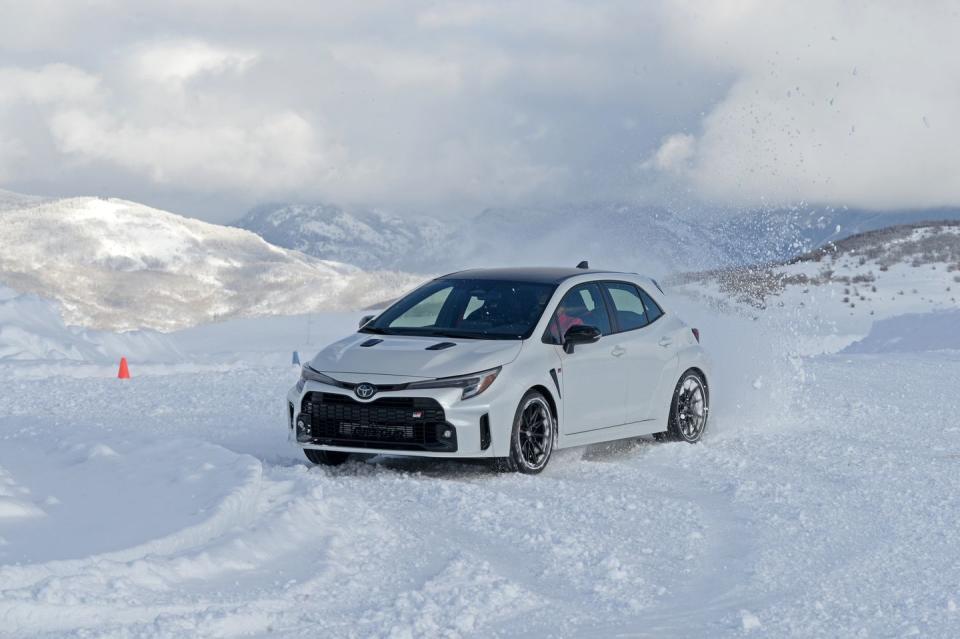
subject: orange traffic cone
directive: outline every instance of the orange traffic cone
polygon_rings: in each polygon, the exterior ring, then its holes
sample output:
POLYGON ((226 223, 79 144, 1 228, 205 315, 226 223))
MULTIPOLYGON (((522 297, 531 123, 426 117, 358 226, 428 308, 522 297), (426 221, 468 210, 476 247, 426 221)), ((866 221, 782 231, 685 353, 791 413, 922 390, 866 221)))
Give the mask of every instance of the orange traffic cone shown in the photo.
POLYGON ((130 375, 127 361, 126 357, 122 357, 120 363, 118 374, 118 379, 130 379, 130 375))

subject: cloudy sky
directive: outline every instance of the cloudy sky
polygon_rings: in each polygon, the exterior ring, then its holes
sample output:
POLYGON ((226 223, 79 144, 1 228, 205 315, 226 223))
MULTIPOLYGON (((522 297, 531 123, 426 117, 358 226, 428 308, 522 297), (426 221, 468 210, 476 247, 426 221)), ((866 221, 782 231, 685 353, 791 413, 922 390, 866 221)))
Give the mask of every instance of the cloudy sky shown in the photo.
POLYGON ((43 194, 100 194, 124 197, 215 221, 230 221, 255 204, 270 201, 322 201, 436 213, 476 212, 484 207, 625 199, 677 206, 774 206, 802 201, 878 209, 960 206, 960 2, 794 1, 668 2, 609 1, 355 2, 300 1, 200 2, 0 1, 0 188, 43 194))

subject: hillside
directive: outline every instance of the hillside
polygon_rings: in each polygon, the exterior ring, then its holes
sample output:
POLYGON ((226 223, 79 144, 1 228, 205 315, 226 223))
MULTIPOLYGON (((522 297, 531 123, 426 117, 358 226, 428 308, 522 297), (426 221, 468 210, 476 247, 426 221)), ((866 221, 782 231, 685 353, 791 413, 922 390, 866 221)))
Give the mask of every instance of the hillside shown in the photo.
POLYGON ((395 295, 397 290, 413 286, 419 279, 390 273, 367 273, 351 265, 321 260, 271 245, 249 231, 206 223, 124 200, 81 197, 56 200, 16 202, 0 212, 0 284, 60 302, 66 323, 101 329, 120 330, 147 328, 167 331, 225 318, 357 308, 395 295))
POLYGON ((875 320, 907 313, 924 313, 958 308, 960 296, 960 221, 936 221, 894 226, 851 236, 802 254, 790 260, 745 267, 687 273, 670 278, 667 283, 680 292, 703 299, 715 306, 744 309, 752 314, 764 310, 786 313, 809 322, 830 321, 839 333, 861 331, 875 320))

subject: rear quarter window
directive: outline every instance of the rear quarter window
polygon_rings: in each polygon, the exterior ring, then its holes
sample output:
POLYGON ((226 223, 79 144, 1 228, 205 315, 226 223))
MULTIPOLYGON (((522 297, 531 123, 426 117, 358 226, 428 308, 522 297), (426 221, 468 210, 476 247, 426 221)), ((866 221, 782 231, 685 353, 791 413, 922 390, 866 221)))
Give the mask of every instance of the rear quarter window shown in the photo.
POLYGON ((646 309, 647 319, 650 324, 659 318, 664 315, 664 311, 662 309, 653 299, 648 293, 641 288, 640 293, 641 298, 646 309))

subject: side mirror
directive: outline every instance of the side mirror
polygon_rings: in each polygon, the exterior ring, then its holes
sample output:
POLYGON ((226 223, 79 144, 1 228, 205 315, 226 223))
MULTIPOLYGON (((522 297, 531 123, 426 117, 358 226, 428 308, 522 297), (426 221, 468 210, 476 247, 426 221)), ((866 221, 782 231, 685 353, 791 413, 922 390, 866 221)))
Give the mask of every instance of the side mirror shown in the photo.
POLYGON ((371 315, 366 315, 362 317, 359 321, 359 328, 362 328, 368 323, 376 317, 376 315, 369 314, 371 315))
POLYGON ((563 346, 565 352, 569 354, 573 353, 576 344, 582 344, 593 343, 601 339, 602 333, 599 328, 587 325, 575 325, 568 328, 564 335, 563 346))

